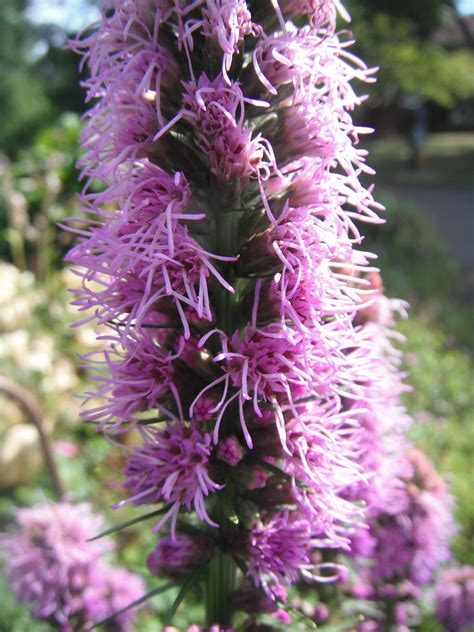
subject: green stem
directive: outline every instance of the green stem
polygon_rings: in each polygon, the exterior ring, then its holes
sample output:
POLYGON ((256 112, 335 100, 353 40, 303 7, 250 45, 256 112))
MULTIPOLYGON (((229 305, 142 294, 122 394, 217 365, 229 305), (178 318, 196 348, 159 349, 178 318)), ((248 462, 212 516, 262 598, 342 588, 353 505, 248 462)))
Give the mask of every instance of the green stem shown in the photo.
MULTIPOLYGON (((231 596, 235 588, 236 574, 237 567, 232 556, 219 549, 210 563, 206 571, 205 586, 205 599, 206 619, 209 626, 216 624, 223 626, 232 626, 233 610, 231 603, 231 596)), ((236 256, 238 249, 238 234, 239 224, 242 212, 227 213, 222 209, 228 207, 231 201, 223 202, 225 195, 219 200, 216 195, 213 206, 216 210, 216 252, 223 256, 236 256)), ((216 297, 216 313, 217 327, 230 336, 234 331, 237 325, 238 307, 239 296, 221 288, 216 297)), ((233 528, 224 510, 225 498, 225 492, 224 496, 218 499, 213 511, 213 518, 219 525, 220 538, 224 545, 229 535, 229 527, 233 528)), ((224 262, 221 267, 222 274, 230 285, 235 286, 235 271, 233 262, 224 262)), ((228 409, 222 422, 221 431, 225 426, 233 424, 234 409, 228 409)), ((240 200, 233 199, 231 205, 236 207, 240 205, 240 200)))
MULTIPOLYGON (((221 211, 217 213, 216 218, 217 229, 216 234, 217 241, 216 245, 218 254, 225 256, 235 256, 238 248, 238 234, 239 224, 242 212, 226 213, 221 211)), ((222 288, 219 292, 217 310, 217 314, 218 326, 227 334, 232 334, 235 328, 238 297, 222 288)), ((227 262, 222 265, 223 274, 229 284, 234 286, 235 276, 234 266, 233 262, 227 262)))
POLYGON ((233 609, 231 605, 231 596, 235 587, 236 569, 236 565, 233 559, 230 555, 219 550, 210 563, 208 567, 205 588, 205 604, 207 625, 231 626, 233 617, 233 609))

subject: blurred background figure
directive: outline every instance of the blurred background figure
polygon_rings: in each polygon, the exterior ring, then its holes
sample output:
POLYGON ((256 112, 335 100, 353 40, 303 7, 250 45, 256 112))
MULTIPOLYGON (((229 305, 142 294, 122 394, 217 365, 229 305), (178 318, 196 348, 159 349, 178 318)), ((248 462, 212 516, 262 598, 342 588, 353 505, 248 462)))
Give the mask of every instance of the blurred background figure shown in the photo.
POLYGON ((410 150, 410 155, 409 166, 415 169, 424 169, 427 165, 427 157, 425 151, 425 144, 429 130, 428 125, 428 109, 422 97, 415 93, 405 95, 401 102, 401 107, 406 111, 406 134, 410 150))

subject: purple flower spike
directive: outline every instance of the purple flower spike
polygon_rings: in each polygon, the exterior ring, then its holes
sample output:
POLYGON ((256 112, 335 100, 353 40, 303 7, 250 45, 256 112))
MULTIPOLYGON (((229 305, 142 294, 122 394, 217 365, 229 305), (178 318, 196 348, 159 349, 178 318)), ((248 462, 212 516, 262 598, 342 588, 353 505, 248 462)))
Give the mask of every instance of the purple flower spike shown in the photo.
POLYGON ((235 565, 248 569, 247 580, 264 587, 270 600, 276 587, 299 580, 341 581, 344 574, 330 550, 325 557, 319 549, 349 550, 359 542, 366 550, 378 546, 369 527, 357 528, 383 507, 384 491, 397 508, 407 507, 404 470, 388 458, 404 447, 403 433, 409 423, 397 400, 403 389, 389 329, 393 304, 383 297, 372 254, 360 249, 363 222, 380 223, 381 206, 358 178, 374 175, 358 142, 371 130, 353 123, 352 112, 365 99, 354 91, 353 80, 370 82, 374 71, 349 52, 350 35, 336 30, 336 20, 350 18, 339 0, 268 0, 267 4, 249 0, 109 0, 97 29, 72 43, 89 67, 88 98, 96 101, 86 118, 81 165, 86 182, 81 199, 85 217, 66 221, 79 240, 68 257, 83 282, 73 301, 85 317, 111 330, 102 336, 104 351, 85 359, 97 372, 84 417, 112 435, 134 429, 138 444, 130 451, 124 473, 127 497, 116 506, 150 504, 162 514, 154 532, 169 523, 170 536, 165 535, 148 561, 153 572, 168 574, 180 559, 188 570, 190 538, 211 537, 215 543, 209 565, 208 623, 231 627, 232 612, 217 611, 218 602, 230 603, 235 565), (102 182, 100 193, 91 180, 102 182))
POLYGON ((403 508, 387 505, 384 510, 375 513, 371 527, 371 533, 375 540, 370 576, 373 582, 394 580, 395 578, 408 580, 415 585, 424 585, 430 581, 434 571, 439 564, 450 558, 449 541, 455 531, 452 516, 452 499, 442 478, 435 472, 431 463, 423 453, 410 448, 404 457, 404 470, 399 474, 403 487, 403 508))

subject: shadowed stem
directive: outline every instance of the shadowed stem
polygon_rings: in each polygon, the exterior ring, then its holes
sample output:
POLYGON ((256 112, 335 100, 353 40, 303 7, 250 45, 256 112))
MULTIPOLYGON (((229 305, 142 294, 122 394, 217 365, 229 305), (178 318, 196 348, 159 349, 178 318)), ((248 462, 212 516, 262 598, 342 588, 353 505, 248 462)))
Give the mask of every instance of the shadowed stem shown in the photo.
POLYGON ((45 432, 43 426, 43 417, 39 403, 29 392, 4 376, 0 376, 0 391, 18 402, 27 414, 30 420, 36 427, 39 435, 41 448, 44 460, 52 481, 53 488, 59 500, 63 499, 65 493, 64 488, 60 479, 56 464, 54 460, 49 438, 45 432))
MULTIPOLYGON (((238 248, 238 237, 239 223, 243 212, 228 213, 221 211, 216 213, 216 249, 219 254, 225 256, 236 256, 238 248)), ((225 288, 219 291, 216 313, 218 327, 231 336, 236 326, 236 318, 238 307, 238 295, 229 293, 225 288)), ((233 262, 227 262, 222 264, 222 272, 227 281, 230 285, 235 286, 235 271, 233 262)))
MULTIPOLYGON (((219 626, 228 627, 232 626, 233 610, 231 602, 231 596, 235 588, 236 572, 237 568, 234 559, 220 549, 211 560, 206 572, 205 587, 205 601, 206 617, 208 625, 218 624, 219 626)), ((215 203, 216 213, 216 239, 218 253, 224 256, 235 256, 238 249, 238 228, 242 212, 232 213, 226 213, 222 211, 222 203, 215 203)), ((221 289, 218 297, 216 313, 217 327, 222 330, 230 337, 237 326, 238 306, 239 296, 230 294, 227 290, 221 289)), ((214 510, 213 518, 219 524, 221 537, 225 539, 228 525, 228 520, 221 506, 222 499, 219 499, 214 510)), ((228 283, 234 287, 235 274, 233 261, 222 264, 222 271, 228 283)), ((230 408, 223 417, 221 429, 233 424, 234 409, 230 408)), ((235 208, 240 206, 240 200, 233 200, 235 208)))
POLYGON ((233 616, 233 609, 231 601, 232 594, 235 588, 236 570, 236 565, 234 560, 230 555, 220 550, 215 554, 208 567, 205 586, 205 603, 207 624, 210 626, 217 624, 221 627, 231 627, 233 616))

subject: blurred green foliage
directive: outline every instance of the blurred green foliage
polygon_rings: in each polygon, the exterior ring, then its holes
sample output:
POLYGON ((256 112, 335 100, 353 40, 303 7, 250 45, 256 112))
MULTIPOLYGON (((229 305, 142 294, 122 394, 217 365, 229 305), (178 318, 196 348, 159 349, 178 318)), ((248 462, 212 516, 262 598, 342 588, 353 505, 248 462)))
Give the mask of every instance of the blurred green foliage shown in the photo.
POLYGON ((444 0, 397 0, 397 3, 392 0, 365 0, 361 1, 353 0, 347 4, 351 7, 351 11, 358 9, 360 13, 360 17, 368 21, 376 14, 380 13, 389 15, 396 19, 403 20, 411 25, 411 29, 419 36, 424 37, 428 37, 433 31, 441 23, 443 15, 443 9, 448 3, 444 0))
POLYGON ((451 107, 459 100, 474 95, 474 52, 467 47, 459 50, 447 51, 432 39, 433 30, 448 16, 442 10, 448 3, 437 0, 419 0, 415 2, 391 2, 387 0, 353 0, 349 5, 353 18, 351 28, 356 40, 355 48, 360 57, 370 66, 380 68, 377 77, 377 82, 370 87, 370 106, 385 105, 399 101, 403 94, 416 94, 426 100, 447 108, 451 107))
POLYGON ((472 350, 474 343, 471 327, 471 297, 467 295, 460 266, 450 252, 430 218, 415 205, 400 201, 391 195, 385 194, 379 197, 387 210, 386 215, 387 223, 381 226, 367 227, 364 246, 378 255, 378 264, 381 268, 388 295, 400 297, 410 302, 416 315, 420 313, 430 314, 432 322, 437 323, 444 329, 446 337, 450 344, 456 344, 472 350))
POLYGON ((31 21, 28 16, 29 0, 2 0, 0 15, 0 121, 0 152, 15 157, 19 150, 31 145, 39 130, 51 125, 65 111, 82 112, 84 108, 82 92, 79 84, 78 57, 71 52, 64 49, 65 33, 58 25, 44 26, 31 21))
POLYGON ((80 125, 79 116, 65 112, 54 125, 42 126, 29 147, 18 152, 16 160, 12 162, 5 157, 0 157, 0 257, 11 260, 20 270, 31 269, 39 279, 46 279, 52 269, 57 269, 72 240, 68 234, 57 230, 56 224, 69 214, 73 214, 77 204, 75 197, 80 188, 75 164, 78 158, 78 136, 80 125))
POLYGON ((375 13, 371 21, 355 21, 354 32, 358 42, 359 55, 370 65, 380 67, 376 82, 371 88, 371 105, 390 103, 400 98, 402 94, 410 94, 415 93, 426 100, 447 108, 452 107, 457 100, 466 98, 474 94, 474 56, 472 52, 464 49, 448 52, 434 42, 421 40, 413 37, 410 23, 383 13, 375 13))
POLYGON ((18 146, 30 142, 33 135, 44 120, 51 116, 50 104, 45 94, 43 83, 31 73, 33 65, 32 52, 40 37, 39 30, 24 15, 29 0, 2 0, 2 9, 0 13, 0 118, 2 122, 0 129, 0 146, 4 152, 14 153, 18 146))

